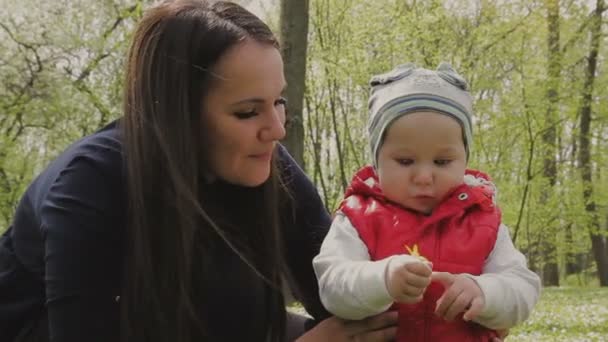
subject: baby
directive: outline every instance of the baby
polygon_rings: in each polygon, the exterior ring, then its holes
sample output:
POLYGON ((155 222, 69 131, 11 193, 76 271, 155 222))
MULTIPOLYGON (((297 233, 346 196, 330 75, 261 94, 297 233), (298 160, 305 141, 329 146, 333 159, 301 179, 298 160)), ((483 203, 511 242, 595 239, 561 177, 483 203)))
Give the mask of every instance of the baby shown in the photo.
POLYGON ((364 167, 355 174, 341 204, 319 254, 313 262, 319 283, 321 300, 330 312, 345 319, 360 319, 389 310, 397 310, 399 315, 398 341, 489 341, 497 336, 496 330, 508 329, 525 320, 538 300, 540 292, 540 278, 527 268, 525 257, 514 247, 495 201, 496 189, 487 174, 467 168, 472 142, 472 99, 465 80, 445 62, 435 71, 416 67, 412 64, 401 65, 388 73, 372 77, 368 131, 373 165, 364 167))

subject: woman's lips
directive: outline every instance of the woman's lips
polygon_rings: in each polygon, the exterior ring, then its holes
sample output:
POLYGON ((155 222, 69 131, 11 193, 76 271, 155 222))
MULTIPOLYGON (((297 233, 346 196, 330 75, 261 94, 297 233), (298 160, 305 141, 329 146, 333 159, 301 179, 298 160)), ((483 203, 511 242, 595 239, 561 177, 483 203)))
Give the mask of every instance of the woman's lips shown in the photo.
POLYGON ((272 152, 264 152, 266 153, 254 154, 250 155, 250 157, 259 160, 264 161, 268 161, 270 160, 272 156, 272 152))

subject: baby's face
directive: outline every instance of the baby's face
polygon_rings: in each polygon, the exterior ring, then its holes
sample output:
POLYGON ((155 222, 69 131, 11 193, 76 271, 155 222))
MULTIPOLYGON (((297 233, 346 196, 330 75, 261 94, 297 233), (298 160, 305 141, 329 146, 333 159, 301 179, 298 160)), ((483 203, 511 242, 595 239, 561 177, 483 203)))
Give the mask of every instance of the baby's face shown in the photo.
POLYGON ((409 209, 429 215, 450 190, 463 183, 463 179, 466 167, 466 155, 461 126, 456 120, 446 115, 433 112, 418 112, 405 115, 394 121, 388 129, 383 143, 378 154, 378 167, 377 171, 382 192, 388 199, 409 209))

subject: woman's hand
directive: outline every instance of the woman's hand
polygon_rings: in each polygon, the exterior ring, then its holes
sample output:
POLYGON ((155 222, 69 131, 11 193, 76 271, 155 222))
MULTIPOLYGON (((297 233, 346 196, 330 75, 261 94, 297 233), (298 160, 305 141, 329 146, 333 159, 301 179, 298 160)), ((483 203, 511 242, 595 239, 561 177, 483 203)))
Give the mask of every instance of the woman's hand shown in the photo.
POLYGON ((345 320, 335 317, 331 317, 323 321, 296 340, 296 342, 322 342, 326 341, 337 342, 349 341, 364 342, 391 341, 395 339, 397 330, 397 312, 387 312, 358 321, 351 321, 345 320))
POLYGON ((497 330, 498 337, 496 337, 491 341, 494 342, 504 342, 509 333, 509 329, 505 329, 503 330, 497 330))

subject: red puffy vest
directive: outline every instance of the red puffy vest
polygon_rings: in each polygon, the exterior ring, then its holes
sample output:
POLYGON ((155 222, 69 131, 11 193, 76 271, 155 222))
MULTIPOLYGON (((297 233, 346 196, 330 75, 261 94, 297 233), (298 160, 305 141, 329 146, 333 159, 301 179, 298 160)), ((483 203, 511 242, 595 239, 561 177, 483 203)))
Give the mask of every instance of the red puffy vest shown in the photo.
MULTIPOLYGON (((500 211, 493 203, 494 189, 488 186, 471 186, 463 184, 452 190, 429 216, 408 210, 387 200, 382 194, 375 171, 371 166, 367 166, 356 173, 339 208, 349 219, 368 248, 371 260, 380 260, 393 255, 406 254, 415 249, 432 263, 434 271, 480 275, 486 259, 491 252, 495 244, 501 217, 500 211)), ((434 314, 436 303, 445 290, 441 284, 433 282, 428 287, 421 302, 414 304, 395 304, 392 308, 399 311, 399 325, 397 341, 489 341, 496 335, 494 331, 472 322, 465 322, 460 314, 451 322, 445 321, 434 314)), ((484 173, 467 169, 467 174, 483 179, 490 180, 484 173)))

